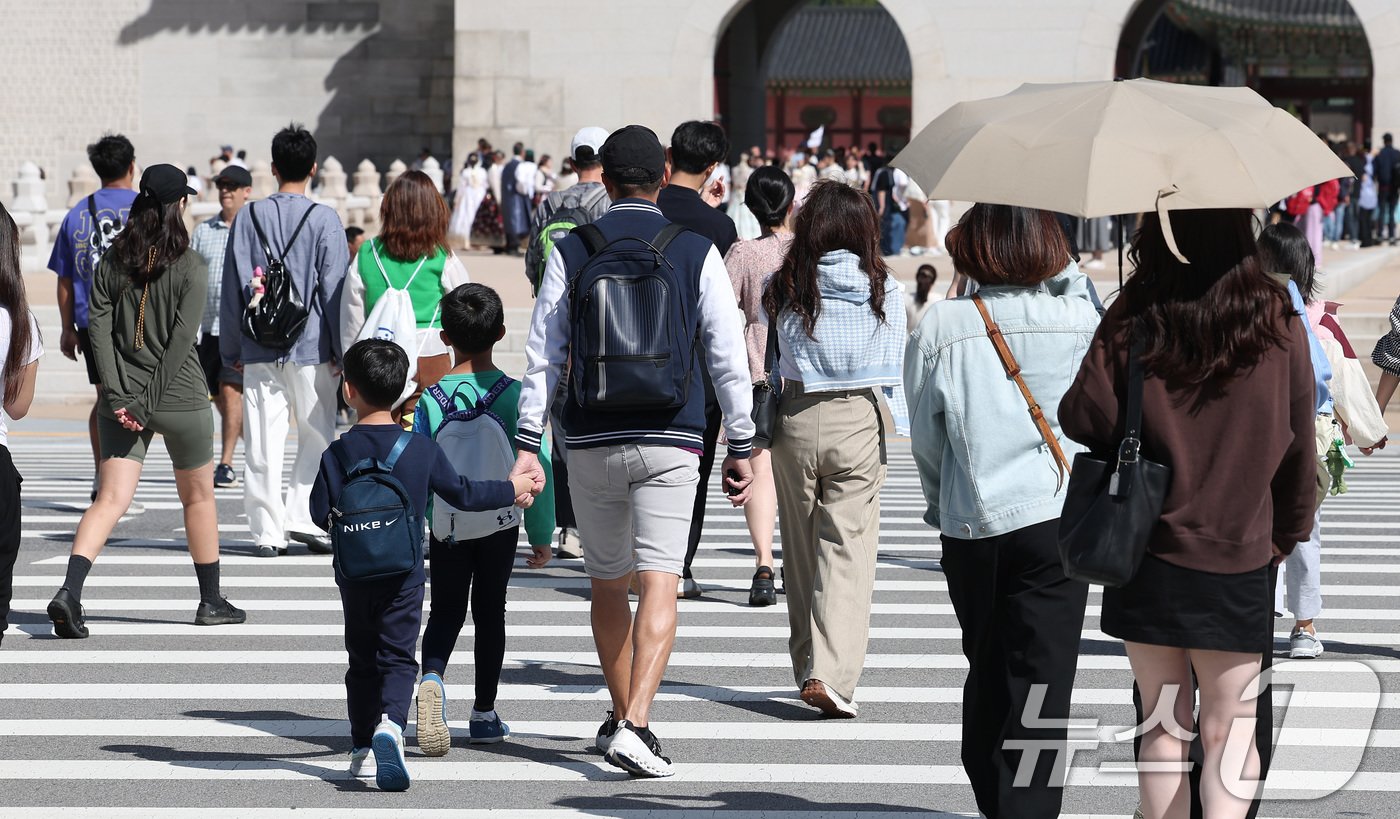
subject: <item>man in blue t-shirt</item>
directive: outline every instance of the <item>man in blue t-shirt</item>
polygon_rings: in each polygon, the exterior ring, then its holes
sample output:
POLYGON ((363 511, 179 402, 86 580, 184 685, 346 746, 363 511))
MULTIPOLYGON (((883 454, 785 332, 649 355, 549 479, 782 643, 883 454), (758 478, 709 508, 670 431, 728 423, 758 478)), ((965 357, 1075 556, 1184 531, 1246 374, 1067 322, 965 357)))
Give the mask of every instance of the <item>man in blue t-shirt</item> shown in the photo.
MULTIPOLYGON (((78 351, 83 355, 90 383, 101 390, 88 332, 88 313, 89 293, 97 263, 127 221, 131 204, 137 194, 133 187, 136 171, 134 149, 130 141, 122 135, 107 135, 87 147, 88 158, 102 183, 102 188, 77 202, 61 223, 48 266, 57 276, 57 296, 61 325, 60 350, 65 357, 75 361, 78 351)), ((89 416, 89 432, 95 467, 100 458, 97 434, 96 405, 89 416)), ((96 499, 97 483, 94 477, 92 500, 96 499)))

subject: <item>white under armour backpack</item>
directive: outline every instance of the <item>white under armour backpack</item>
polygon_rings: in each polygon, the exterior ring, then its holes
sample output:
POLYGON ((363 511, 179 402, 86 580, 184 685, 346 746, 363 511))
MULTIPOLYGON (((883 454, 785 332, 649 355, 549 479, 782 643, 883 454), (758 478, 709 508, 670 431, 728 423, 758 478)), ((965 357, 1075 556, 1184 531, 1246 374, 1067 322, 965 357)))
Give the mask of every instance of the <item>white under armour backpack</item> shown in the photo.
MULTIPOLYGON (((434 433, 434 438, 458 472, 475 480, 505 480, 515 463, 516 456, 503 419, 491 410, 492 404, 515 380, 504 375, 472 408, 458 409, 454 397, 449 397, 437 384, 424 391, 443 409, 443 418, 434 433)), ((462 511, 451 506, 440 497, 434 496, 431 524, 432 536, 442 542, 452 542, 479 539, 521 523, 519 510, 513 506, 487 511, 462 511)))

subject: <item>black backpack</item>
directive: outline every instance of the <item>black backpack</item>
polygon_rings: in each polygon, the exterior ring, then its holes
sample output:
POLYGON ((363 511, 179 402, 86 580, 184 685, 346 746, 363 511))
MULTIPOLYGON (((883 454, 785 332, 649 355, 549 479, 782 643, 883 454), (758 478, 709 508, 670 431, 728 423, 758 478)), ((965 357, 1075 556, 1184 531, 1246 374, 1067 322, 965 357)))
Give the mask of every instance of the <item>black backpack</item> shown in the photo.
POLYGON ((571 318, 570 385, 576 402, 584 409, 610 411, 665 410, 686 405, 696 364, 699 333, 698 282, 667 260, 665 250, 686 228, 668 223, 651 241, 627 236, 608 242, 598 227, 591 223, 574 228, 590 255, 571 282, 571 318))
POLYGON ((314 208, 314 203, 304 214, 281 253, 275 256, 261 226, 254 205, 248 205, 248 211, 267 263, 262 280, 263 292, 252 297, 243 315, 242 328, 243 334, 261 346, 278 351, 289 351, 300 337, 310 314, 284 262, 286 254, 294 244, 314 208))

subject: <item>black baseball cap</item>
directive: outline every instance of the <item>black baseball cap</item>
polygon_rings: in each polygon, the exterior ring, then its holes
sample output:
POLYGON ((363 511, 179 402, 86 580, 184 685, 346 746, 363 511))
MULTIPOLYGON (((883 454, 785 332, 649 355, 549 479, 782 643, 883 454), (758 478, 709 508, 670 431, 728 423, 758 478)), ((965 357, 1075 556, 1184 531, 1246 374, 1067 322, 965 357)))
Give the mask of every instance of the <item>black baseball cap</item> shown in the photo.
POLYGON ((161 205, 171 204, 187 196, 197 195, 196 191, 190 187, 186 172, 173 165, 163 163, 151 166, 143 172, 139 187, 140 195, 153 199, 161 205))
POLYGON ((217 174, 211 181, 216 185, 222 182, 233 184, 238 187, 250 187, 253 183, 250 172, 245 168, 235 165, 228 165, 217 174))
POLYGON ((648 185, 658 181, 665 175, 666 153, 654 131, 640 125, 628 125, 612 133, 604 143, 599 153, 604 173, 615 182, 628 185, 648 185))

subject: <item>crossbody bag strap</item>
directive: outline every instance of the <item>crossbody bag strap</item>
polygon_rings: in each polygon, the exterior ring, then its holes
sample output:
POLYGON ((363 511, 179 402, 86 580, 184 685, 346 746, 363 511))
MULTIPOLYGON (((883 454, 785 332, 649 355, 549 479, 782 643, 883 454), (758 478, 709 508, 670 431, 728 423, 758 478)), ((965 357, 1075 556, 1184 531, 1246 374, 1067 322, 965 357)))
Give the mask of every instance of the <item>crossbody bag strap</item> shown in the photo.
POLYGON ((995 348, 1008 377, 1012 378, 1018 387, 1029 409, 1030 414, 1043 438, 1052 451, 1059 473, 1057 492, 1062 488, 1066 476, 1070 471, 1070 465, 1042 409, 1034 397, 1021 375, 1021 370, 999 327, 993 320, 981 296, 975 293, 971 298, 976 306, 987 329, 987 333, 995 348))

